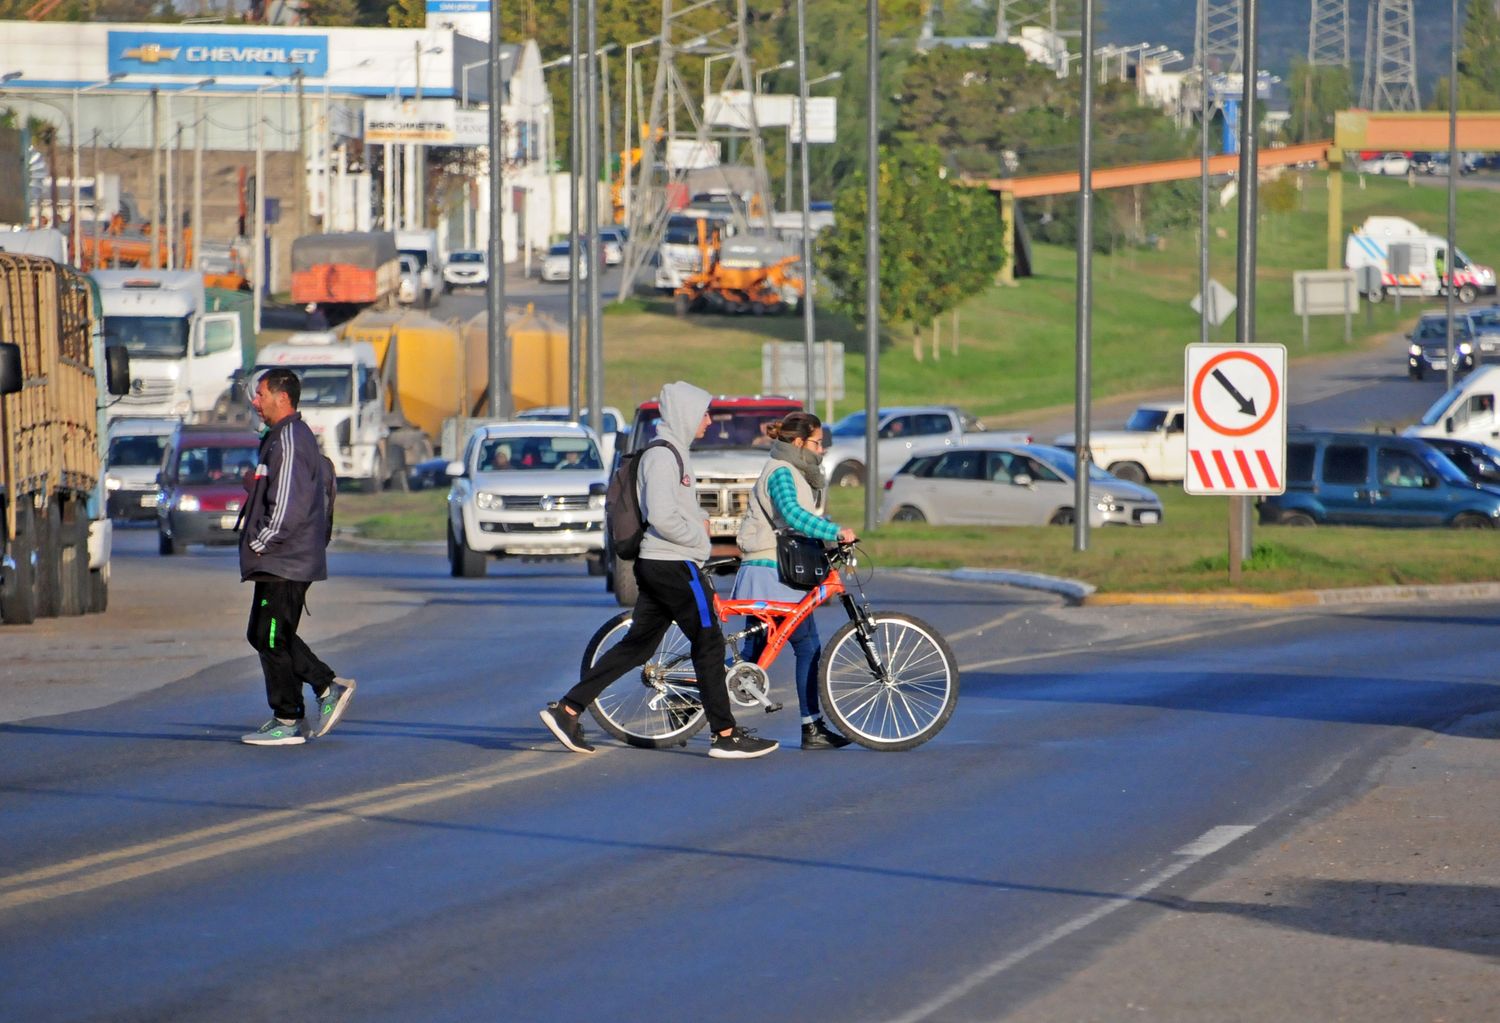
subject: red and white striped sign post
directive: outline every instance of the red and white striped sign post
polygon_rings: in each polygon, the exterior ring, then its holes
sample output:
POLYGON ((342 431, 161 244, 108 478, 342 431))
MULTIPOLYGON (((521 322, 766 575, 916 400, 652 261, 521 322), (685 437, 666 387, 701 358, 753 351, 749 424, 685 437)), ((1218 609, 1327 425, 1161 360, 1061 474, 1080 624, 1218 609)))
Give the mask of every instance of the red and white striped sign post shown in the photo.
POLYGON ((1272 495, 1284 492, 1286 439, 1285 394, 1286 348, 1279 344, 1189 344, 1186 349, 1185 437, 1188 459, 1184 489, 1187 494, 1235 496, 1272 495))

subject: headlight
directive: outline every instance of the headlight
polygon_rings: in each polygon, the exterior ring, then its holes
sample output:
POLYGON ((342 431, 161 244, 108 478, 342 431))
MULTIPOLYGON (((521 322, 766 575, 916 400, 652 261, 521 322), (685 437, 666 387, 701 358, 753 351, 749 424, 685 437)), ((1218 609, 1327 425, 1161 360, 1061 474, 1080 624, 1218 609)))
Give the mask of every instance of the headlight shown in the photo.
POLYGON ((482 510, 500 510, 504 508, 504 501, 503 497, 499 495, 481 491, 476 494, 475 501, 476 507, 482 510))
POLYGON ((1414 343, 1409 346, 1409 354, 1412 356, 1422 356, 1422 349, 1420 345, 1414 343))
POLYGON ((1472 345, 1468 342, 1462 342, 1458 347, 1458 351, 1462 354, 1467 355, 1472 353, 1472 345))
POLYGON ((185 512, 195 512, 200 510, 200 502, 198 498, 190 494, 184 494, 179 497, 176 504, 177 510, 185 512))
POLYGON ((105 482, 106 489, 109 491, 116 491, 121 489, 122 481, 115 477, 107 475, 105 482))
POLYGON ((605 507, 605 494, 594 494, 589 496, 589 509, 600 509, 605 507))
POLYGON ((1096 508, 1102 512, 1117 512, 1122 510, 1121 506, 1117 503, 1113 497, 1109 495, 1105 495, 1096 499, 1096 508))

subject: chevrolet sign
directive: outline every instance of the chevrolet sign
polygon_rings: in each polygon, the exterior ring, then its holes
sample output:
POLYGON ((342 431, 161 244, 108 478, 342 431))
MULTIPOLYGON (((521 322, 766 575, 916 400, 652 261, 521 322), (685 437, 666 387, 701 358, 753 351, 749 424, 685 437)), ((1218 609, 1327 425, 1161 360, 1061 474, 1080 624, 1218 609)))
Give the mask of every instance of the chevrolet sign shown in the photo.
POLYGON ((127 73, 186 76, 289 75, 296 71, 312 77, 325 77, 328 66, 328 39, 326 35, 295 33, 201 33, 137 31, 108 31, 108 66, 110 73, 127 73))

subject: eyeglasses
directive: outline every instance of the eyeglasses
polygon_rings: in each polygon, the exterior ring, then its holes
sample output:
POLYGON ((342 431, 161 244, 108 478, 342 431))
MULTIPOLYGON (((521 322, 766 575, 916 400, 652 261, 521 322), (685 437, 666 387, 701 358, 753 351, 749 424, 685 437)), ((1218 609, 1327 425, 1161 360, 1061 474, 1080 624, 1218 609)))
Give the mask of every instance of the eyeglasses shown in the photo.
POLYGON ((824 442, 821 440, 813 437, 809 437, 805 441, 806 446, 814 446, 821 450, 825 447, 824 442))

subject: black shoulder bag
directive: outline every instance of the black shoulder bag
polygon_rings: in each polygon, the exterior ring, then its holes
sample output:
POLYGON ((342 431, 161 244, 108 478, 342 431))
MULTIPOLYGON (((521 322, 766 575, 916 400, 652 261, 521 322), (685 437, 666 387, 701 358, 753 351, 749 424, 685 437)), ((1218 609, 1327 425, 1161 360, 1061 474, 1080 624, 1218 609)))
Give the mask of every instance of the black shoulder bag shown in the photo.
POLYGON ((808 590, 821 584, 826 580, 831 568, 823 541, 798 533, 789 527, 775 528, 775 517, 757 490, 757 498, 776 536, 777 569, 779 580, 790 588, 808 590))

